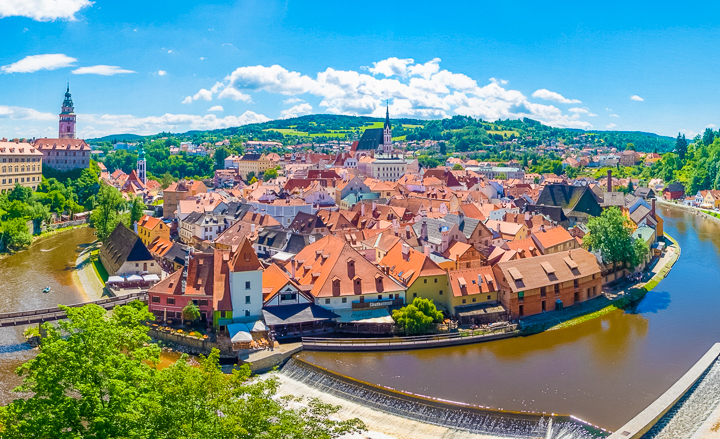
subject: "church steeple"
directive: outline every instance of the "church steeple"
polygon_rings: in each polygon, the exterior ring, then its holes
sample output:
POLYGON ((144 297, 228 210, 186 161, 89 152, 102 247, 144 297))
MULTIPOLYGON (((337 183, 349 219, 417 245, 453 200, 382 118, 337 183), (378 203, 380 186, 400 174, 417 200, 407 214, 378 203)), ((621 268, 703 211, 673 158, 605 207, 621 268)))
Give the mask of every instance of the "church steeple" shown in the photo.
POLYGON ((383 142, 382 151, 386 154, 391 154, 393 150, 392 137, 392 130, 389 117, 389 103, 386 108, 386 119, 384 124, 383 133, 383 142))
POLYGON ((142 182, 143 184, 147 184, 147 168, 144 148, 145 147, 141 146, 139 151, 137 165, 137 173, 138 177, 142 182))

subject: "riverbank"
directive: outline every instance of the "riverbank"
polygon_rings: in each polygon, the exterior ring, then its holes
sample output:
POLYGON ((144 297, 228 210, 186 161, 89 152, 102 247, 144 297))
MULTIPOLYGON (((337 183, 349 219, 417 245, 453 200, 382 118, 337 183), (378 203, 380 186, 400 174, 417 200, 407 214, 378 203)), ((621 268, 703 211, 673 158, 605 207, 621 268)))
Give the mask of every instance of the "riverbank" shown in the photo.
POLYGON ((89 227, 88 223, 56 229, 43 232, 37 235, 33 235, 31 244, 26 248, 16 252, 10 251, 6 251, 0 252, 0 259, 10 256, 14 254, 28 250, 32 245, 38 243, 44 239, 61 233, 83 228, 89 227))
POLYGON ((72 274, 72 279, 77 289, 83 297, 84 301, 94 301, 102 298, 104 285, 100 279, 99 274, 93 265, 91 253, 100 247, 101 243, 99 241, 95 241, 83 249, 78 256, 75 262, 75 269, 72 274))

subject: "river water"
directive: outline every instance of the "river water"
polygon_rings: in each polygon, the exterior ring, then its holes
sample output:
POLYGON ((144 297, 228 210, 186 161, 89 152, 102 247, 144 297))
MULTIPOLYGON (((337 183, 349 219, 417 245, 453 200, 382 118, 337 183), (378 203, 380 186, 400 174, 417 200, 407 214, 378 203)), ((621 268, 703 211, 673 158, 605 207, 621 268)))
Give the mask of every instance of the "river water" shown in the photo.
POLYGON ((371 383, 433 397, 509 410, 522 410, 570 414, 607 429, 615 430, 632 418, 663 393, 693 365, 714 343, 720 341, 720 223, 695 216, 682 209, 663 207, 660 212, 665 220, 665 230, 679 242, 683 253, 669 275, 632 310, 620 310, 573 327, 525 337, 480 344, 438 349, 381 353, 338 353, 302 352, 300 358, 337 372, 371 383))
MULTIPOLYGON (((95 240, 94 229, 88 228, 80 228, 42 238, 33 244, 28 250, 0 259, 0 312, 10 312, 52 307, 61 304, 72 304, 82 302, 87 300, 74 284, 72 277, 76 260, 80 253, 87 245, 95 240), (51 286, 51 292, 46 294, 41 291, 47 286, 51 286)), ((20 383, 19 379, 13 371, 24 362, 34 356, 34 351, 24 341, 23 332, 26 326, 16 327, 0 328, 0 404, 6 403, 13 399, 12 389, 20 383)))

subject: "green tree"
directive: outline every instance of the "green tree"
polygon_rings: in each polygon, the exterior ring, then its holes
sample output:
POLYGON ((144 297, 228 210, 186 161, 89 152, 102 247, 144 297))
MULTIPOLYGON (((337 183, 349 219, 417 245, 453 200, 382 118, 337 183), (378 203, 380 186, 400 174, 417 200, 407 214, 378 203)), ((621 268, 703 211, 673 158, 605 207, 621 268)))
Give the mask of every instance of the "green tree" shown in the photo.
POLYGON ((432 300, 416 297, 412 303, 400 309, 393 311, 393 318, 398 326, 407 334, 423 334, 428 332, 435 322, 441 322, 443 318, 442 312, 438 311, 432 300))
POLYGON ((166 172, 162 175, 161 180, 161 186, 164 190, 165 189, 171 185, 175 180, 172 175, 168 172, 166 172))
POLYGON ((275 169, 268 169, 270 170, 266 170, 263 175, 263 180, 265 181, 269 181, 270 179, 277 178, 278 174, 277 170, 275 169))
POLYGON ((5 247, 13 251, 18 251, 27 248, 32 242, 32 237, 27 226, 25 218, 15 218, 4 222, 0 223, 0 241, 3 242, 5 247))
POLYGON ((188 302, 186 306, 182 309, 182 316, 185 321, 189 321, 194 322, 200 319, 201 316, 199 307, 192 302, 188 302))
POLYGON ((639 255, 637 254, 633 241, 632 234, 633 230, 629 220, 622 214, 621 210, 616 207, 612 207, 604 210, 599 217, 591 218, 588 223, 588 228, 589 232, 583 239, 583 245, 587 248, 593 251, 599 251, 606 263, 621 264, 634 268, 637 264, 639 255))
POLYGON ((713 143, 715 136, 715 132, 711 129, 713 128, 706 128, 703 135, 703 141, 704 145, 710 145, 713 143))
POLYGON ((132 229, 135 222, 140 220, 144 214, 144 210, 146 207, 141 197, 134 197, 131 202, 130 205, 129 228, 132 229))
POLYGON ((7 197, 8 201, 19 201, 23 203, 27 203, 31 200, 33 195, 33 191, 31 188, 20 185, 20 183, 16 183, 13 189, 9 191, 7 197))
POLYGON ((625 150, 627 151, 628 150, 635 151, 636 149, 634 144, 630 142, 631 143, 627 143, 625 150))
POLYGON ((252 171, 247 174, 246 178, 249 183, 251 182, 251 180, 255 178, 256 180, 254 181, 257 181, 255 172, 252 171))
POLYGON ((452 170, 462 170, 464 169, 462 165, 458 163, 459 164, 455 164, 452 168, 452 170))
POLYGON ((634 186, 632 180, 629 180, 627 188, 627 193, 632 194, 634 193, 634 186))
POLYGON ((688 142, 684 134, 679 133, 676 141, 675 148, 675 152, 681 160, 685 160, 685 155, 687 154, 688 142))
POLYGON ((231 154, 226 147, 220 147, 215 150, 214 157, 215 165, 215 169, 225 169, 225 159, 231 154))
POLYGON ((119 219, 118 214, 123 202, 122 196, 118 190, 111 186, 102 183, 96 198, 97 205, 90 218, 92 226, 96 229, 96 234, 99 240, 103 241, 109 237, 117 224, 119 219))
POLYGON ((0 408, 0 436, 18 438, 58 438, 199 439, 206 438, 229 439, 311 438, 330 439, 361 432, 366 428, 360 420, 336 421, 331 418, 340 409, 311 398, 304 408, 295 409, 301 399, 276 397, 278 382, 276 378, 252 380, 249 367, 244 365, 226 376, 219 367, 219 351, 215 350, 206 358, 201 356, 196 365, 191 365, 185 355, 172 366, 160 369, 153 367, 159 359, 160 348, 151 342, 144 321, 154 319, 145 305, 136 302, 108 312, 95 304, 77 308, 63 307, 69 318, 55 326, 47 322, 43 326, 48 336, 42 339, 37 356, 17 369, 24 383, 15 390, 25 393, 7 406, 0 408))

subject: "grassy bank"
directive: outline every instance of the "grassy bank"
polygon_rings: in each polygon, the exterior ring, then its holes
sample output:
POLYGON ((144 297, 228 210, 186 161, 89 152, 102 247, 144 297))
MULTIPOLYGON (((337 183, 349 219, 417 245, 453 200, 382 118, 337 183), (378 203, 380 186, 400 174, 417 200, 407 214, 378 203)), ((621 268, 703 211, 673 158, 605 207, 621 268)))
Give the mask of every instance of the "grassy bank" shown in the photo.
POLYGON ((38 240, 47 237, 55 235, 59 233, 81 228, 89 227, 88 223, 79 225, 66 227, 43 232, 37 235, 33 235, 33 243, 38 240))

